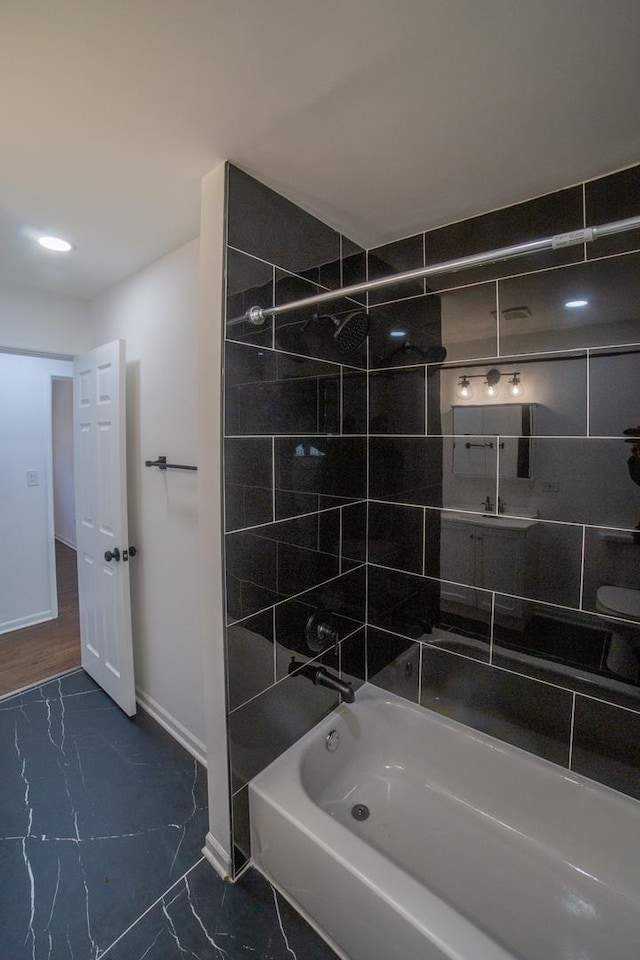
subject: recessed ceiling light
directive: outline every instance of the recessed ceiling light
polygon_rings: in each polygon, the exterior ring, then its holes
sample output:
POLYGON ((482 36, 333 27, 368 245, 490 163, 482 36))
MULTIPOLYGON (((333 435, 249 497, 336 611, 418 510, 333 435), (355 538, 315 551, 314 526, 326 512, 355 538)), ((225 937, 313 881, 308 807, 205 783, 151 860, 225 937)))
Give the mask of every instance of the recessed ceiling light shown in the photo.
POLYGON ((577 299, 573 300, 569 300, 563 305, 567 308, 579 308, 588 305, 588 300, 584 299, 577 299))
POLYGON ((65 240, 64 239, 52 236, 42 236, 38 238, 38 243, 47 250, 58 252, 69 252, 72 248, 72 244, 65 240))
POLYGON ((393 330, 389 333, 391 337, 404 337, 407 335, 405 331, 399 330, 393 330))

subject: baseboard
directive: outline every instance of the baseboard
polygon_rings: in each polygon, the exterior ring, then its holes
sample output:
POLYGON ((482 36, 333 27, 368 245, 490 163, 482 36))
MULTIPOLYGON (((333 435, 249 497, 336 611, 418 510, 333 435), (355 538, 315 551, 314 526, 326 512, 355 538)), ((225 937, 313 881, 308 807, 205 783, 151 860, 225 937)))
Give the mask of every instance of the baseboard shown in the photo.
POLYGON ((191 734, 189 730, 178 721, 156 701, 140 688, 136 686, 136 699, 139 706, 155 720, 200 763, 205 767, 207 766, 206 745, 191 734))
POLYGON ((77 546, 73 543, 60 535, 56 534, 55 539, 64 545, 77 552, 77 546))
POLYGON ((223 880, 230 881, 232 877, 232 864, 229 856, 209 831, 205 839, 205 845, 202 850, 203 855, 209 863, 223 880))
POLYGON ((53 620, 53 611, 50 609, 45 611, 41 611, 37 613, 0 624, 0 635, 53 620))

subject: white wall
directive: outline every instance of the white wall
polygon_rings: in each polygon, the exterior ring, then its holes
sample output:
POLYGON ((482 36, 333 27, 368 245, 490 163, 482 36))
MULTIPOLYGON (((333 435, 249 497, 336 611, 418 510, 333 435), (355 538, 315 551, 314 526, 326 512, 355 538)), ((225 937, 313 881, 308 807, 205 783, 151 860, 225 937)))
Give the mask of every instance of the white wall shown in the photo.
POLYGON ((53 531, 52 498, 50 494, 51 466, 51 376, 71 376, 73 366, 68 362, 0 353, 0 633, 50 619, 57 614, 57 603, 52 583, 53 553, 53 531), (27 483, 27 471, 37 471, 37 482, 34 486, 27 483))
POLYGON ((89 319, 89 304, 87 300, 60 296, 30 288, 7 284, 0 284, 0 347, 17 351, 34 352, 70 357, 87 349, 92 344, 92 334, 89 319))
POLYGON ((74 474, 73 429, 73 380, 54 379, 52 386, 52 458, 53 480, 54 530, 56 538, 75 548, 76 544, 74 474))
POLYGON ((204 754, 205 727, 200 628, 198 609, 197 506, 197 474, 144 467, 144 461, 162 454, 177 463, 197 464, 196 394, 197 390, 197 326, 199 242, 195 239, 97 298, 91 305, 94 346, 120 337, 126 341, 127 367, 127 426, 129 539, 140 551, 131 564, 132 606, 135 667, 139 699, 196 753, 204 754))
POLYGON ((224 643, 221 486, 222 386, 222 349, 225 217, 225 165, 221 164, 202 179, 201 232, 200 308, 198 330, 198 364, 199 538, 200 598, 204 685, 206 692, 206 713, 209 814, 209 829, 203 853, 223 877, 231 872, 232 854, 230 794, 226 709, 226 673, 224 643))

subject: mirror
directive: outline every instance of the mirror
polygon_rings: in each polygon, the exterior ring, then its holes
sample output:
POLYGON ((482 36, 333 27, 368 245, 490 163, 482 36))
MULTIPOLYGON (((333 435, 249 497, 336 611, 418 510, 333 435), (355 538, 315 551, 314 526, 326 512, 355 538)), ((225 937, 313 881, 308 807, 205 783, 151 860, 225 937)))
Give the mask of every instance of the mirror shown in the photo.
POLYGON ((534 404, 517 404, 464 405, 452 406, 452 429, 456 439, 453 444, 453 473, 457 476, 482 477, 492 475, 492 456, 495 449, 499 449, 499 471, 501 477, 531 478, 531 450, 530 437, 534 434, 533 419, 534 404), (466 441, 460 438, 468 435, 466 441))

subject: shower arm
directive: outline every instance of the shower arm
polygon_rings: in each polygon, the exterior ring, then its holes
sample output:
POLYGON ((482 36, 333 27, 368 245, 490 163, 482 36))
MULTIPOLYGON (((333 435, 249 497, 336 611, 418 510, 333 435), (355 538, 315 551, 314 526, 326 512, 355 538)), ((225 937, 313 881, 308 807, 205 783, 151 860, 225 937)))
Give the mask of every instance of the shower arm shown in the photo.
POLYGON ((253 306, 241 317, 228 321, 228 327, 247 322, 257 327, 262 326, 269 317, 274 317, 288 312, 382 288, 388 286, 434 275, 462 270, 477 266, 536 253, 549 249, 557 249, 582 243, 588 243, 600 238, 640 228, 640 215, 595 226, 564 233, 541 239, 438 263, 360 283, 268 308, 253 306))

